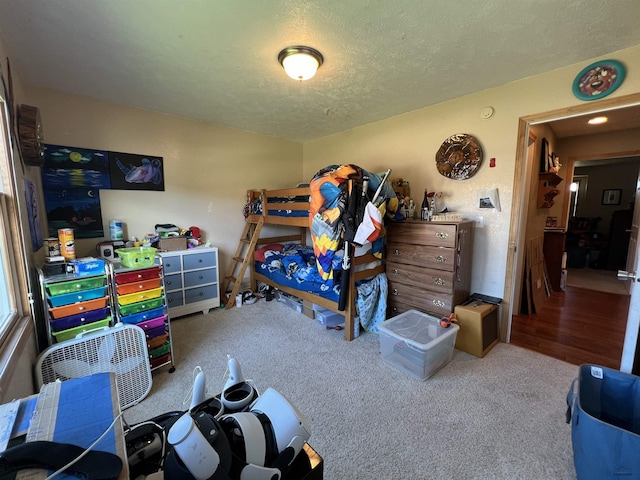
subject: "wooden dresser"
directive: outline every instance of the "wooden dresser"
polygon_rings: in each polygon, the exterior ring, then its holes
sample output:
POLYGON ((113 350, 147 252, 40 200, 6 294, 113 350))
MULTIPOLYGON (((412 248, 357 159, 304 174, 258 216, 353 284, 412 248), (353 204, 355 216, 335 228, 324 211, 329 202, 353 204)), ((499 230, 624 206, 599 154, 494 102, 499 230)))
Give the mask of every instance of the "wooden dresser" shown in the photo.
POLYGON ((432 222, 416 220, 388 224, 386 271, 389 283, 388 319, 412 308, 438 317, 447 316, 454 311, 454 307, 467 299, 470 293, 471 262, 473 235, 473 221, 455 222, 432 222))

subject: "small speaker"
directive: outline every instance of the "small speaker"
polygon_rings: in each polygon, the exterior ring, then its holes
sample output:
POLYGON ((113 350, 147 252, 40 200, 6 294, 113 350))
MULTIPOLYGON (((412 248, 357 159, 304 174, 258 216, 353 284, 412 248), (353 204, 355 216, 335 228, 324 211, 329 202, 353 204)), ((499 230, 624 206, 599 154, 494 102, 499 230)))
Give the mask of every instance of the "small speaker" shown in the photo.
POLYGON ((457 321, 460 328, 456 337, 455 348, 479 357, 483 357, 499 342, 498 327, 498 306, 493 304, 485 303, 478 301, 473 301, 469 304, 456 306, 454 310, 457 321))
POLYGON ((99 246, 99 255, 101 258, 108 259, 113 259, 114 257, 114 246, 111 244, 102 244, 100 245, 99 246))

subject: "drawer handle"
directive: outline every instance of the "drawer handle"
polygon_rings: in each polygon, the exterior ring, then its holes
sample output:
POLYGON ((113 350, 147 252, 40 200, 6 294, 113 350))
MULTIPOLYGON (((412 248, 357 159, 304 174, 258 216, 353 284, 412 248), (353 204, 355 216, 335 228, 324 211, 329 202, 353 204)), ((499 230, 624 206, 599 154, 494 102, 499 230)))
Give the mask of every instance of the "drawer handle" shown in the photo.
POLYGON ((394 287, 392 294, 395 296, 399 295, 398 294, 398 290, 395 288, 394 287))
POLYGON ((142 274, 138 274, 137 277, 138 279, 142 279, 143 277, 143 275, 142 274))
POLYGON ((171 266, 172 265, 168 262, 165 264, 167 265, 165 266, 170 268, 171 266))
POLYGON ((440 307, 445 307, 446 305, 443 301, 439 300, 433 300, 432 302, 435 306, 440 307))
POLYGON ((400 251, 397 249, 395 249, 394 252, 395 255, 400 255, 400 251))
POLYGON ((397 269, 393 269, 392 273, 397 276, 399 275, 399 271, 397 269))
POLYGON ((172 281, 166 281, 167 286, 168 285, 172 285, 172 281))
POLYGON ((439 255, 435 257, 435 260, 440 263, 443 263, 447 261, 447 257, 446 257, 442 255, 439 255))
POLYGON ((441 239, 445 239, 448 238, 448 233, 444 232, 437 232, 435 236, 441 239))
POLYGON ((198 259, 198 263, 202 263, 203 261, 203 259, 198 259))
POLYGON ((81 311, 85 310, 85 307, 81 306, 80 308, 79 306, 79 311, 81 311))
POLYGON ((441 278, 436 278, 433 283, 436 285, 437 285, 441 286, 445 284, 445 281, 441 278))
POLYGON ((199 275, 199 279, 202 280, 204 278, 203 275, 199 275))
POLYGON ((204 294, 204 292, 200 292, 199 295, 199 296, 203 296, 204 294))

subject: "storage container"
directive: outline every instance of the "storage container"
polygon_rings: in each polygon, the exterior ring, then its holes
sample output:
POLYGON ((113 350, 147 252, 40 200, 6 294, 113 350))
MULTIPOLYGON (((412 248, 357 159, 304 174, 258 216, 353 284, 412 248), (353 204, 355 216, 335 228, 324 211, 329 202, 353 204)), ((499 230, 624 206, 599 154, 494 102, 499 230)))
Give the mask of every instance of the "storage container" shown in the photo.
POLYGON ((584 364, 579 367, 579 375, 572 383, 567 396, 567 422, 571 422, 571 433, 575 467, 578 480, 627 479, 636 479, 640 477, 640 377, 613 369, 591 364, 584 364))
POLYGON ((109 307, 99 309, 90 311, 57 319, 51 319, 50 324, 52 332, 57 332, 79 326, 102 320, 109 316, 110 311, 109 307))
POLYGON ((155 261, 155 253, 158 249, 151 247, 131 247, 127 248, 123 248, 115 250, 121 260, 123 266, 130 268, 139 268, 152 266, 155 261))
POLYGON ((447 328, 440 327, 440 319, 415 310, 410 310, 383 322, 379 327, 380 349, 383 360, 417 379, 422 381, 426 380, 451 361, 456 337, 459 327, 453 323, 447 328))
POLYGON ((345 319, 344 315, 334 312, 314 304, 313 309, 315 313, 315 317, 322 326, 327 327, 333 327, 345 324, 345 319))
POLYGON ((303 311, 303 305, 302 300, 296 297, 292 296, 286 295, 281 292, 278 297, 278 301, 285 304, 289 307, 295 310, 300 313, 304 312, 303 311))

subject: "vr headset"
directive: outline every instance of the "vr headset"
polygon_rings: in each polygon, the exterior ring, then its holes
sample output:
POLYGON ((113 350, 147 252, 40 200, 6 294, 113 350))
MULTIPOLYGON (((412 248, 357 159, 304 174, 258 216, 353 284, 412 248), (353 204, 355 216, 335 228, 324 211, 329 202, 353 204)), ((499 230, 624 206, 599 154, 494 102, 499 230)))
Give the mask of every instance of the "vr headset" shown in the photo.
POLYGON ((243 480, 279 480, 293 462, 310 436, 310 428, 307 420, 283 395, 270 387, 250 405, 247 411, 225 414, 217 420, 212 413, 196 409, 181 416, 170 428, 167 439, 172 448, 164 463, 165 480, 227 480, 234 477, 243 480))

